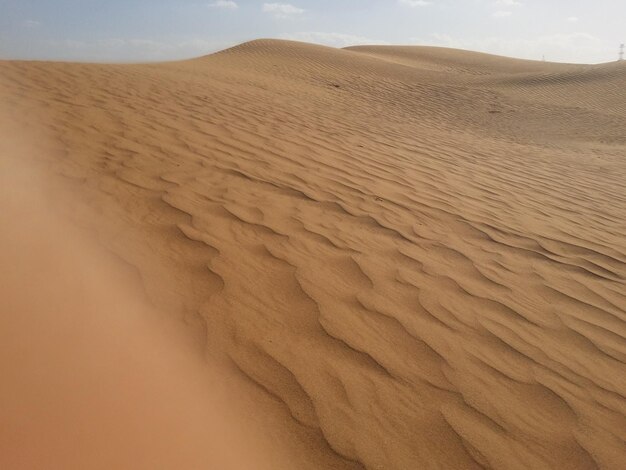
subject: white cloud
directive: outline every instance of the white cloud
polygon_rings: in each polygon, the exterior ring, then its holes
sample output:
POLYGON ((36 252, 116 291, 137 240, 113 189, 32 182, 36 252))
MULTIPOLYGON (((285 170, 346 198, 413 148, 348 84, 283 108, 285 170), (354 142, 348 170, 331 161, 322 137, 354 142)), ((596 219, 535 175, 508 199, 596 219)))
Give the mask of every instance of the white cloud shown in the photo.
POLYGON ((566 22, 567 21, 571 23, 577 23, 579 20, 579 18, 574 16, 569 16, 571 17, 566 18, 566 22))
POLYGON ((430 5, 432 2, 424 0, 398 0, 399 3, 410 7, 420 7, 430 5))
POLYGON ((229 9, 237 9, 238 7, 237 3, 235 1, 229 0, 217 0, 209 5, 209 6, 214 8, 229 9))
POLYGON ((499 10, 501 11, 497 11, 492 14, 492 17, 497 18, 502 18, 509 17, 513 14, 512 13, 511 11, 505 11, 499 10))
POLYGON ((24 27, 31 29, 38 28, 40 25, 41 27, 41 22, 34 20, 29 20, 31 19, 24 21, 24 24, 23 22, 24 27))
POLYGON ((262 8, 263 12, 272 14, 275 18, 282 19, 289 18, 300 15, 306 11, 291 4, 275 3, 264 3, 262 8))
POLYGON ((613 60, 614 43, 604 40, 585 32, 573 32, 539 36, 532 38, 523 38, 513 39, 493 36, 484 38, 462 39, 443 34, 434 34, 426 38, 411 38, 412 43, 422 45, 431 45, 478 51, 507 56, 535 60, 541 60, 542 56, 551 61, 570 62, 578 63, 582 62, 593 63, 605 62, 613 60))
POLYGON ((286 39, 300 41, 325 45, 339 48, 356 45, 379 45, 388 44, 387 42, 356 35, 332 32, 299 32, 281 35, 281 39, 286 39))
POLYGON ((520 6, 523 4, 522 3, 516 0, 495 0, 493 5, 502 6, 510 6, 508 7, 515 6, 520 6))

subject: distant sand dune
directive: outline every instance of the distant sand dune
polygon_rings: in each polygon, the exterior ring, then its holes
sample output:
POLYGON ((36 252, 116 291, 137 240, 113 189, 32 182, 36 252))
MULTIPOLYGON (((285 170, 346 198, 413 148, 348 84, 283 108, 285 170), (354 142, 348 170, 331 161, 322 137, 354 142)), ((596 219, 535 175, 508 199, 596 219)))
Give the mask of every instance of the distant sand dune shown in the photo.
POLYGON ((340 50, 289 41, 259 40, 195 60, 157 64, 112 65, 0 61, 0 103, 11 121, 33 134, 46 130, 46 138, 33 140, 51 177, 50 197, 76 222, 98 233, 101 243, 139 270, 151 301, 189 322, 205 337, 208 356, 226 358, 234 371, 249 381, 248 397, 255 405, 253 417, 291 457, 294 468, 501 468, 621 468, 626 460, 626 91, 626 63, 589 66, 525 61, 439 48, 369 46, 340 50))

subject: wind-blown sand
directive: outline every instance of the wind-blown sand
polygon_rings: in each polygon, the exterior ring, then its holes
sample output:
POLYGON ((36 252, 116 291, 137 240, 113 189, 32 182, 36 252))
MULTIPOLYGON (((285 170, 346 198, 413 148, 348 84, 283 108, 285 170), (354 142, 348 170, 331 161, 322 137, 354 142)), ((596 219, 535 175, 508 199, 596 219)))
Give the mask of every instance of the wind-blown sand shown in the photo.
MULTIPOLYGON (((292 469, 541 468, 624 468, 626 446, 626 62, 589 66, 525 61, 447 49, 414 47, 357 47, 341 50, 286 41, 259 40, 195 60, 159 64, 119 65, 0 61, 0 128, 7 139, 19 127, 30 150, 20 157, 45 170, 47 200, 139 272, 150 302, 187 323, 204 341, 207 358, 225 363, 240 380, 238 407, 287 455, 292 469)), ((3 157, 21 153, 4 142, 3 157)))

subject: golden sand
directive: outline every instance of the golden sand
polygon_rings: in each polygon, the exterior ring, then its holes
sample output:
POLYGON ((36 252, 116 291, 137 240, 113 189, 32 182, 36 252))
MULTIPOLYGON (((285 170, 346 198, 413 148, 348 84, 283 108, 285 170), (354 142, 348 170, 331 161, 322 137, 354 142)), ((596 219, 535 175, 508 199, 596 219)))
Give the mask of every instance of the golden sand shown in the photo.
POLYGON ((3 157, 20 152, 7 146, 10 126, 19 128, 28 147, 28 159, 46 174, 46 199, 139 273, 151 304, 186 322, 201 340, 208 361, 216 360, 238 379, 236 408, 257 426, 293 469, 544 468, 624 468, 626 447, 626 62, 591 66, 525 61, 448 49, 417 47, 357 47, 341 50, 286 41, 259 40, 195 60, 156 64, 124 65, 0 61, 3 157))

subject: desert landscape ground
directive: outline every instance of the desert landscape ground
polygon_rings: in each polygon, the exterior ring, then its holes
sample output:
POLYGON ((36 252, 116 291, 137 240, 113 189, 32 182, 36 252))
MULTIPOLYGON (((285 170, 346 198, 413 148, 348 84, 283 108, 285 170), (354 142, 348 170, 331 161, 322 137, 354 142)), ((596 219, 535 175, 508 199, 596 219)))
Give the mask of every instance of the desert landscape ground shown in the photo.
MULTIPOLYGON (((33 326, 57 324, 50 310, 58 290, 45 302, 33 302, 56 277, 74 269, 34 247, 49 236, 40 220, 53 213, 111 256, 135 281, 120 281, 178 326, 186 354, 221 368, 183 393, 162 392, 124 429, 134 438, 160 424, 149 416, 167 407, 174 429, 185 429, 188 436, 177 440, 167 433, 144 439, 134 449, 115 441, 72 463, 84 468, 136 462, 135 468, 156 468, 146 454, 168 450, 166 463, 185 455, 180 468, 197 468, 213 438, 230 418, 215 418, 216 401, 197 398, 215 387, 232 397, 233 426, 263 440, 257 451, 239 441, 237 453, 251 459, 239 468, 348 469, 549 469, 620 469, 626 461, 626 62, 580 65, 518 60, 466 51, 428 47, 363 46, 340 49, 279 40, 258 40, 190 61, 136 64, 0 61, 0 117, 2 164, 3 190, 1 271, 6 296, 15 294, 33 315, 14 323, 17 307, 2 308, 4 331, 37 348, 53 329, 33 326), (23 208, 23 194, 42 194, 38 211, 23 208), (15 180, 15 166, 37 174, 37 179, 15 180), (120 446, 128 461, 102 460, 120 446), (203 429, 202 420, 213 421, 214 430, 203 429), (9 287, 22 272, 21 287, 9 287)), ((4 468, 40 468, 42 458, 54 469, 54 451, 30 461, 24 457, 42 448, 24 430, 17 453, 12 424, 39 426, 22 423, 6 403, 30 389, 3 383, 4 468)), ((120 290, 98 287, 95 330, 119 339, 115 351, 145 343, 138 328, 100 318, 120 290)), ((41 378, 38 406, 60 407, 74 376, 41 378), (43 405, 46 389, 60 396, 43 405)), ((3 340, 3 375, 28 374, 36 359, 28 359, 3 340)), ((126 390, 130 379, 124 373, 106 386, 107 393, 123 397, 108 406, 125 416, 124 399, 144 401, 126 390)), ((97 264, 89 263, 60 288, 65 300, 97 264)), ((150 368, 147 389, 178 367, 150 368)), ((50 419, 41 431, 52 435, 76 422, 50 419)), ((73 431, 60 446, 89 445, 73 431)), ((81 426, 99 428, 111 410, 81 426)), ((117 358, 114 362, 134 378, 144 367, 129 369, 117 358)), ((110 344, 100 338, 93 346, 103 356, 110 344)), ((170 364, 167 351, 146 361, 170 364)), ((77 249, 55 231, 67 254, 77 249)), ((194 363, 187 375, 203 375, 203 367, 194 363)), ((87 316, 81 300, 74 309, 87 316)))

